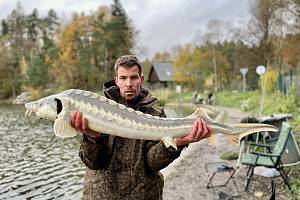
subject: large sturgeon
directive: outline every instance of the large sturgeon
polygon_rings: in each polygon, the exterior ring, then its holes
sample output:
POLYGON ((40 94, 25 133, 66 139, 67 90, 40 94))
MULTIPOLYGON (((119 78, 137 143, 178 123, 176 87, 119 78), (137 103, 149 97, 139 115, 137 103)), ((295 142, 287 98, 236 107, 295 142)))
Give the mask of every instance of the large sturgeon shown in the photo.
MULTIPOLYGON (((38 118, 46 119, 54 121, 54 133, 58 136, 63 138, 76 136, 78 133, 71 125, 71 114, 75 111, 79 111, 83 113, 83 117, 88 120, 89 128, 95 131, 127 138, 147 140, 162 140, 167 147, 170 145, 177 149, 174 138, 182 137, 191 131, 196 118, 202 118, 208 125, 213 130, 213 134, 220 133, 224 134, 233 142, 238 144, 243 137, 256 132, 267 131, 277 131, 276 127, 265 124, 242 124, 226 125, 214 122, 210 118, 203 109, 198 109, 190 116, 183 118, 163 118, 143 113, 132 109, 107 98, 92 92, 76 89, 70 89, 57 94, 45 97, 33 102, 25 103, 26 110, 25 115, 30 116, 33 111, 38 118)), ((212 139, 217 137, 210 137, 212 139)))

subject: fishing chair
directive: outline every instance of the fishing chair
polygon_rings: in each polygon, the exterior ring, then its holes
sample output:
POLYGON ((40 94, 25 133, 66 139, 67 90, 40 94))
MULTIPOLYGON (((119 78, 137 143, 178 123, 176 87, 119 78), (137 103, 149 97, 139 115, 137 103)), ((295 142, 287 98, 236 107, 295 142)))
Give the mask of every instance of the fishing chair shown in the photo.
MULTIPOLYGON (((291 133, 291 127, 287 122, 283 122, 282 125, 280 133, 277 141, 275 145, 265 144, 254 143, 250 143, 250 145, 255 145, 255 151, 251 151, 248 153, 243 154, 242 157, 241 161, 243 165, 249 165, 249 168, 247 172, 247 180, 245 190, 246 191, 248 190, 249 184, 253 177, 255 167, 260 166, 276 169, 280 174, 288 188, 291 189, 287 176, 283 169, 282 158, 289 136, 291 133), (256 150, 260 149, 263 148, 267 151, 262 152, 256 151, 256 150)), ((272 196, 276 197, 275 196, 275 188, 273 179, 271 179, 272 192, 272 196)))

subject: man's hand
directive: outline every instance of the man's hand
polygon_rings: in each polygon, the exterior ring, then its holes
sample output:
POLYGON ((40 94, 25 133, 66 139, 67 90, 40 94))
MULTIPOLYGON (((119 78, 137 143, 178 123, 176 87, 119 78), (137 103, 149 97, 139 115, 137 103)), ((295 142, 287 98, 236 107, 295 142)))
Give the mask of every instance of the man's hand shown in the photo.
POLYGON ((212 129, 206 125, 206 123, 201 119, 197 119, 194 124, 192 130, 189 134, 185 136, 180 138, 176 138, 175 141, 177 146, 182 146, 191 143, 200 141, 200 140, 211 136, 212 132, 212 129))
POLYGON ((77 131, 87 135, 95 139, 100 138, 100 134, 97 132, 90 129, 89 130, 88 123, 87 119, 83 118, 81 112, 76 111, 72 114, 71 121, 71 126, 77 130, 77 131))

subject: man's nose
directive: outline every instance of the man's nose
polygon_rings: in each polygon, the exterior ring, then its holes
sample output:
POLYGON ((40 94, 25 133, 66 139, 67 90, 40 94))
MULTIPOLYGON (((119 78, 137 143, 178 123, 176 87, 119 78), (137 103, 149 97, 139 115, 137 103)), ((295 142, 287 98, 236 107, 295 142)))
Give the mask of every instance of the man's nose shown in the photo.
POLYGON ((127 87, 131 87, 133 84, 132 85, 132 80, 131 79, 127 79, 126 81, 126 85, 127 87))

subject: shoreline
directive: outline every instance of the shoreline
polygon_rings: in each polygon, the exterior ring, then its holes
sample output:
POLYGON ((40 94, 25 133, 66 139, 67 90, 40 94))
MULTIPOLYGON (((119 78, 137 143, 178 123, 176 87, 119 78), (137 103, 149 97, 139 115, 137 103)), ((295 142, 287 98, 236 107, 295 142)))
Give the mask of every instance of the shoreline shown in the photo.
MULTIPOLYGON (((223 135, 219 133, 219 141, 218 145, 208 145, 206 140, 190 144, 188 148, 181 153, 181 156, 160 172, 164 175, 165 183, 163 193, 163 200, 186 200, 184 199, 194 200, 205 199, 203 200, 222 199, 236 199, 233 197, 239 195, 238 199, 244 200, 265 199, 269 199, 271 194, 270 180, 262 177, 254 176, 249 188, 248 192, 244 192, 245 186, 247 169, 243 166, 239 167, 237 165, 237 160, 233 160, 227 161, 220 158, 221 154, 228 151, 239 152, 239 146, 231 145, 223 135), (207 188, 207 184, 212 174, 213 170, 207 169, 206 165, 213 162, 226 162, 227 166, 232 167, 236 170, 232 180, 231 179, 225 187, 207 188)), ((249 116, 249 114, 233 108, 222 108, 227 114, 227 118, 226 123, 237 123, 243 118, 249 116)), ((284 200, 289 198, 288 191, 285 187, 280 177, 276 179, 276 198, 284 200)), ((228 173, 220 173, 222 174, 217 174, 213 182, 214 184, 219 184, 228 178, 228 173)))

